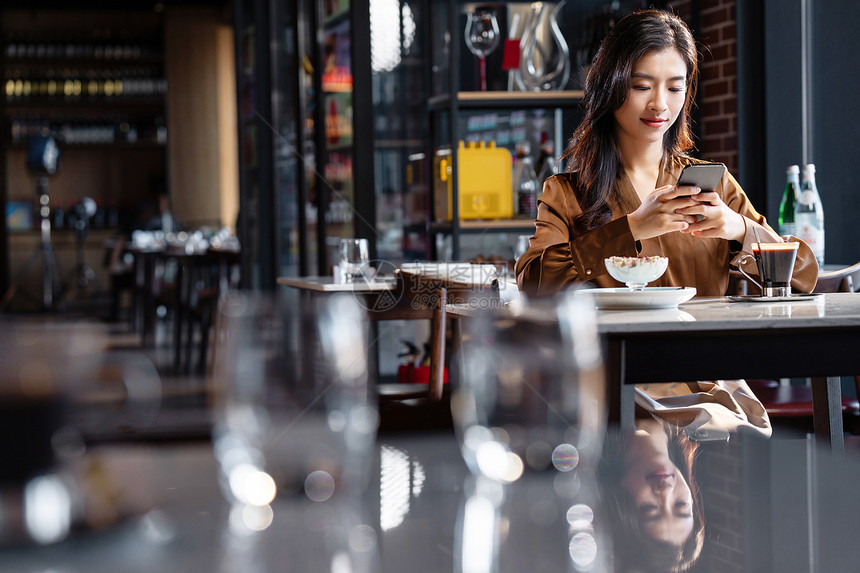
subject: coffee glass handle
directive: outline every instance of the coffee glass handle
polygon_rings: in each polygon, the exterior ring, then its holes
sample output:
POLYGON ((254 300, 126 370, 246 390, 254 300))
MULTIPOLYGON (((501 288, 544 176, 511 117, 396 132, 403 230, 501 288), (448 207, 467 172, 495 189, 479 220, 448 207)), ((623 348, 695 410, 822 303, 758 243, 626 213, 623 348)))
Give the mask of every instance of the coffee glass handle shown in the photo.
POLYGON ((746 259, 755 260, 755 256, 748 254, 742 256, 738 262, 738 269, 741 274, 763 291, 763 285, 743 270, 743 265, 746 259))

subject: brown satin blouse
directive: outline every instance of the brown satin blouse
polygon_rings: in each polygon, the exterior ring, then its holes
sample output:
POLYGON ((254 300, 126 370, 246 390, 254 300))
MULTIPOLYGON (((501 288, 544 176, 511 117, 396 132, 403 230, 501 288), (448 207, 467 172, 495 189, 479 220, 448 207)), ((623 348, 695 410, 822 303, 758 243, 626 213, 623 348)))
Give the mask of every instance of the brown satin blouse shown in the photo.
MULTIPOLYGON (((723 296, 728 286, 730 265, 736 267, 741 256, 752 253, 751 245, 756 241, 750 221, 754 221, 769 231, 772 241, 778 236, 751 204, 735 178, 727 171, 716 190, 728 207, 743 215, 747 224, 747 231, 743 243, 721 239, 700 238, 678 232, 671 232, 658 237, 637 241, 632 236, 626 215, 636 210, 641 202, 630 180, 622 173, 617 181, 619 202, 611 206, 612 219, 609 223, 583 234, 574 233, 573 219, 582 212, 572 187, 576 175, 568 173, 553 176, 546 181, 539 200, 535 234, 530 239, 530 249, 517 260, 516 271, 519 289, 530 297, 550 295, 571 284, 588 281, 599 287, 621 287, 625 286, 608 275, 603 260, 611 256, 647 256, 660 255, 669 258, 668 268, 662 277, 648 286, 688 286, 697 288, 697 296, 723 296)), ((793 292, 811 292, 817 282, 818 266, 810 247, 792 236, 792 241, 800 242, 792 283, 793 292)), ((676 182, 684 165, 701 161, 681 156, 666 162, 657 180, 656 188, 676 182)), ((746 261, 743 269, 754 276, 758 272, 754 262, 746 261)), ((767 240, 758 229, 760 239, 767 240)))

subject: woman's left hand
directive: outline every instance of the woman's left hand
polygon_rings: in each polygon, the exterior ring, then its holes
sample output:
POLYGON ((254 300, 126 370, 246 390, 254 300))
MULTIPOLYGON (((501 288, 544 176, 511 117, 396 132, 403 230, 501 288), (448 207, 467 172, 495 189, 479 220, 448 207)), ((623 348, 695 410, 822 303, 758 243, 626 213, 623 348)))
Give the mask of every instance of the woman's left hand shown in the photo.
POLYGON ((675 212, 686 215, 703 215, 702 221, 690 224, 687 229, 680 231, 681 233, 690 234, 696 237, 709 238, 719 238, 742 241, 747 230, 742 215, 731 209, 725 204, 716 192, 709 192, 703 191, 692 197, 700 203, 693 206, 682 208, 675 212))

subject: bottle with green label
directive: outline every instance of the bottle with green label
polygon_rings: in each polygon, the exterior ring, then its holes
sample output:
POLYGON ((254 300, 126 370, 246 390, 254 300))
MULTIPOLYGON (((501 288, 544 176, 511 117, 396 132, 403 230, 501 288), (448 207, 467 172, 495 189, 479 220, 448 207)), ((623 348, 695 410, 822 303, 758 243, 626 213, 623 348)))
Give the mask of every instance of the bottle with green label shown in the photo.
POLYGON ((779 209, 778 223, 778 227, 780 235, 791 235, 796 236, 795 213, 796 204, 799 193, 799 175, 800 171, 798 165, 790 165, 786 171, 787 179, 785 188, 779 209))

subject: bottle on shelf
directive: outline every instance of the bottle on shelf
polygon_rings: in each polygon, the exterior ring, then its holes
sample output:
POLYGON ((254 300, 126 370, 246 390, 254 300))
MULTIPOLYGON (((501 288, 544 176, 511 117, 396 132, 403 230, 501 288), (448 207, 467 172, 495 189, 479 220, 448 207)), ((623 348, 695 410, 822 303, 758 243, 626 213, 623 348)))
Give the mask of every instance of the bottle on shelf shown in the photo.
POLYGON ((803 170, 802 186, 795 209, 795 223, 798 237, 810 246, 820 266, 824 264, 825 241, 823 208, 820 196, 818 192, 815 177, 815 164, 807 164, 803 170))
POLYGON ((779 209, 778 223, 778 227, 780 235, 792 235, 796 236, 795 213, 796 205, 799 193, 799 175, 800 171, 798 165, 792 165, 787 168, 787 179, 785 188, 779 209))
POLYGON ((543 142, 541 149, 541 156, 539 160, 537 172, 538 182, 538 193, 539 195, 542 191, 545 180, 558 172, 557 163, 554 154, 554 145, 548 140, 543 142))
POLYGON ((517 158, 512 179, 515 196, 516 215, 521 218, 535 219, 537 212, 537 200, 539 184, 530 153, 530 145, 527 140, 517 143, 516 148, 517 158))

